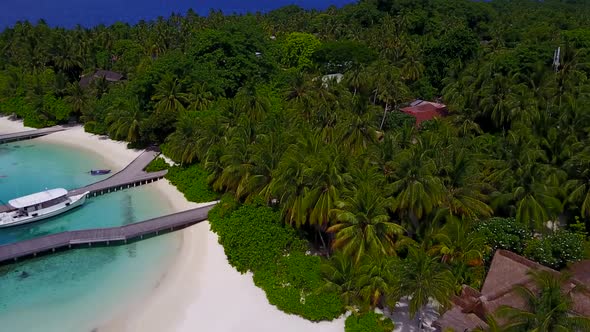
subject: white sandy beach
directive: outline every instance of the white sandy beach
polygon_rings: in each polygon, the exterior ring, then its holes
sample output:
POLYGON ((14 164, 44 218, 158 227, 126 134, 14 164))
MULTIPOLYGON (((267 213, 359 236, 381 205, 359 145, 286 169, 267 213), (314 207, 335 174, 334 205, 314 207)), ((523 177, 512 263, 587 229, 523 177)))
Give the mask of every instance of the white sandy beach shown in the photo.
POLYGON ((37 138, 36 140, 51 143, 69 146, 77 149, 86 150, 102 158, 104 162, 112 167, 114 172, 118 171, 126 166, 138 156, 141 154, 141 150, 137 150, 127 149, 127 143, 115 141, 109 139, 105 139, 100 136, 91 134, 85 132, 83 126, 76 126, 66 130, 37 138))
MULTIPOLYGON (((128 332, 160 332, 177 331, 181 332, 210 331, 303 331, 340 332, 344 330, 344 317, 331 322, 313 323, 297 316, 285 314, 269 304, 263 291, 255 286, 250 274, 242 275, 230 266, 216 235, 210 231, 208 222, 203 222, 181 231, 182 243, 179 248, 177 257, 162 274, 161 279, 151 293, 142 295, 145 299, 141 305, 120 313, 117 318, 98 327, 98 331, 128 332)), ((61 132, 48 135, 37 139, 52 143, 61 144, 88 150, 103 157, 106 163, 112 165, 114 171, 123 168, 141 152, 127 149, 125 143, 103 139, 99 136, 85 133, 82 127, 74 127, 61 132)), ((155 186, 168 201, 175 210, 179 211, 199 206, 186 200, 166 179, 149 185, 155 186)), ((0 118, 0 134, 26 130, 21 123, 0 118)))
MULTIPOLYGON (((85 132, 82 126, 75 126, 66 130, 37 138, 34 140, 50 143, 64 145, 79 149, 86 150, 94 154, 103 158, 104 162, 112 167, 114 172, 119 170, 125 167, 141 153, 141 150, 135 150, 127 149, 127 143, 110 140, 97 135, 90 134, 85 132)), ((6 117, 0 117, 0 133, 11 133, 29 130, 33 130, 36 128, 25 127, 21 121, 11 121, 6 117)))
POLYGON ((24 126, 22 121, 12 121, 8 120, 8 117, 4 117, 0 116, 0 134, 5 134, 19 132, 29 130, 33 130, 36 128, 26 127, 24 126))

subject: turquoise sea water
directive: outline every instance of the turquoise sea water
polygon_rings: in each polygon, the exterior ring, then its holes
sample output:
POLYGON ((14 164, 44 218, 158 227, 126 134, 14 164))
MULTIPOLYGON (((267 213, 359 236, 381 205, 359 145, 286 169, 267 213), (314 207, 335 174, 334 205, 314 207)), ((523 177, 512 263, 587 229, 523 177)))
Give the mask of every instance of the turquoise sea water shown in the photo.
MULTIPOLYGON (((124 246, 93 248, 68 251, 0 267, 0 331, 18 331, 69 332, 90 331, 121 312, 129 305, 141 299, 158 281, 179 246, 179 234, 170 234, 124 246)), ((0 146, 0 200, 5 202, 12 198, 49 188, 62 187, 69 189, 85 185, 101 178, 88 175, 88 169, 109 167, 99 157, 84 151, 75 151, 70 148, 31 140, 0 146)), ((88 199, 85 205, 61 216, 37 223, 11 228, 0 229, 0 244, 7 243, 62 231, 116 226, 143 220, 173 212, 167 202, 159 197, 156 189, 148 185, 88 199)))

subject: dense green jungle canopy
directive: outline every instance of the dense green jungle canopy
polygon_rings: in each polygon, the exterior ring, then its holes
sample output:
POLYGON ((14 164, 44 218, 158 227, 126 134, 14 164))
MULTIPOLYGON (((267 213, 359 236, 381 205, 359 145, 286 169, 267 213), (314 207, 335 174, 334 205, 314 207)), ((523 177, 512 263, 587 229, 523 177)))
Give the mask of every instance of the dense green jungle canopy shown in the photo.
MULTIPOLYGON (((583 257, 583 252, 570 253, 584 235, 584 225, 590 218, 590 5, 585 1, 365 0, 353 5, 321 11, 306 11, 292 5, 266 14, 227 16, 215 11, 203 18, 193 12, 145 22, 69 30, 22 22, 0 34, 0 113, 22 117, 27 125, 39 127, 74 121, 83 122, 87 131, 130 142, 134 146, 160 145, 167 155, 184 165, 198 164, 207 171, 209 184, 218 192, 230 193, 242 202, 260 201, 280 210, 284 221, 305 233, 320 248, 351 264, 360 264, 366 254, 379 258, 399 255, 430 266, 435 280, 448 280, 440 268, 454 271, 455 283, 481 284, 490 248, 508 248, 556 268, 583 257), (398 110, 416 98, 443 101, 451 115, 415 126, 414 120, 398 110), (79 85, 80 76, 94 73, 98 68, 122 73, 126 79, 116 83, 98 76, 87 88, 79 85), (324 80, 322 75, 343 73, 343 80, 324 80), (510 244, 491 237, 510 234, 510 244), (554 52, 560 47, 559 65, 554 67, 554 52), (560 223, 560 232, 547 228, 560 223)), ((382 306, 373 293, 364 300, 372 306, 382 306)), ((403 269, 413 271, 409 260, 403 269)))

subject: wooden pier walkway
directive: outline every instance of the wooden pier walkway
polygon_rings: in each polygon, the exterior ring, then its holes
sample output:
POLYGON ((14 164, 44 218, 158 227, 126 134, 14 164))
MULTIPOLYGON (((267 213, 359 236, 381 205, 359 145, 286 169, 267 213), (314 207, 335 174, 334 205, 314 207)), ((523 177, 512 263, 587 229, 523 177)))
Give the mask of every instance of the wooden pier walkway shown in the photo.
POLYGON ((152 160, 156 158, 159 154, 158 152, 150 150, 146 150, 139 155, 136 159, 123 169, 117 173, 103 180, 84 187, 69 191, 68 195, 77 195, 88 191, 90 196, 96 196, 111 192, 137 186, 144 184, 153 182, 163 178, 167 174, 167 170, 147 173, 144 170, 152 160))
MULTIPOLYGON (((145 150, 134 160, 130 164, 120 171, 105 179, 81 188, 70 190, 68 196, 81 194, 88 191, 87 197, 91 197, 129 188, 138 186, 156 181, 163 178, 167 174, 167 170, 156 172, 152 172, 148 173, 144 171, 148 164, 159 155, 159 152, 151 150, 145 150)), ((0 213, 14 209, 8 205, 0 205, 0 213)))
POLYGON ((54 126, 54 127, 32 130, 25 131, 14 133, 4 134, 0 134, 0 144, 5 143, 16 141, 23 140, 31 139, 57 132, 65 130, 66 128, 59 126, 54 126))
POLYGON ((118 245, 127 243, 129 241, 134 241, 187 227, 207 219, 208 213, 215 203, 207 206, 189 210, 136 223, 118 227, 63 232, 0 246, 0 263, 9 263, 18 259, 27 257, 36 256, 40 254, 51 253, 61 249, 68 249, 84 247, 90 247, 93 245, 118 245))

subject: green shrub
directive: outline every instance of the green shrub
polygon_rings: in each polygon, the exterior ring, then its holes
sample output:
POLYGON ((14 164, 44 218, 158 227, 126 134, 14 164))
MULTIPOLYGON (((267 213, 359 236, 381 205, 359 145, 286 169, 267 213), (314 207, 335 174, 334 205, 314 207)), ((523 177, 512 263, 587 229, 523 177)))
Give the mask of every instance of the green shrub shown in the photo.
POLYGON ((8 115, 16 114, 18 117, 23 119, 23 124, 30 127, 39 128, 45 127, 47 121, 39 114, 35 110, 32 104, 26 100, 26 98, 21 96, 17 97, 13 97, 0 100, 0 113, 8 115))
POLYGON ((586 258, 585 251, 585 237, 579 234, 567 231, 560 231, 548 237, 550 242, 551 242, 554 255, 561 261, 561 267, 565 267, 567 263, 577 262, 586 258))
POLYGON ((513 218, 500 218, 496 217, 483 221, 475 226, 475 231, 482 235, 486 240, 486 244, 492 248, 491 255, 498 249, 504 249, 512 251, 519 254, 522 254, 527 240, 531 238, 532 234, 530 230, 524 225, 519 223, 513 218))
POLYGON ((358 315, 354 314, 348 317, 345 322, 345 332, 389 332, 393 331, 394 327, 394 323, 388 318, 381 314, 373 312, 366 312, 358 315))
POLYGON ((96 134, 95 130, 97 123, 94 121, 89 121, 84 124, 84 128, 85 132, 92 133, 96 134))
POLYGON ((491 255, 498 249, 505 249, 522 255, 543 265, 556 269, 560 269, 566 266, 570 262, 578 261, 586 257, 586 250, 584 240, 584 235, 568 231, 562 230, 552 234, 533 237, 533 233, 524 225, 516 222, 514 218, 491 218, 476 225, 474 230, 485 238, 487 244, 492 248, 491 255))
POLYGON ((211 229, 218 234, 220 243, 224 246, 226 255, 231 265, 235 267, 239 272, 255 271, 264 265, 274 262, 288 250, 298 240, 296 232, 292 228, 283 226, 279 212, 267 207, 260 207, 253 205, 244 205, 225 218, 211 221, 211 229))
POLYGON ((567 264, 581 260, 586 257, 584 237, 578 234, 567 231, 558 231, 558 232, 538 238, 533 238, 526 243, 526 247, 524 251, 524 256, 546 266, 556 269, 564 268, 567 264))
POLYGON ((299 251, 279 257, 275 264, 267 264, 261 269, 254 272, 254 283, 265 290, 269 302, 286 313, 296 314, 313 321, 331 320, 340 316, 345 309, 337 291, 322 290, 322 281, 320 269, 321 259, 317 256, 311 256, 299 251))
POLYGON ((263 205, 249 204, 238 207, 232 198, 225 196, 221 201, 209 214, 212 230, 218 234, 220 243, 224 246, 226 256, 231 265, 241 272, 252 271, 255 284, 264 290, 270 303, 287 313, 296 314, 313 321, 334 319, 343 313, 344 308, 337 292, 319 291, 322 287, 322 279, 320 271, 321 257, 306 255, 307 243, 301 239, 293 228, 283 223, 279 212, 263 205))
POLYGON ((144 171, 149 172, 155 172, 165 170, 169 168, 168 164, 163 158, 159 157, 150 162, 144 171))
POLYGON ((535 238, 530 240, 526 244, 526 248, 524 251, 524 256, 541 264, 547 266, 554 268, 560 264, 557 258, 553 256, 553 254, 550 242, 544 239, 540 238, 535 238))
POLYGON ((207 178, 208 174, 200 165, 196 164, 188 167, 180 167, 176 166, 170 168, 166 177, 171 183, 177 187, 177 189, 183 193, 187 200, 199 203, 200 202, 207 202, 215 200, 218 198, 218 194, 211 190, 207 183, 207 178))
POLYGON ((579 216, 575 216, 575 222, 570 224, 568 227, 570 231, 574 233, 579 234, 585 239, 587 239, 588 235, 587 228, 586 230, 586 225, 582 220, 581 221, 579 216))
POLYGON ((236 210, 239 208, 239 203, 231 193, 227 193, 222 196, 218 204, 214 208, 209 211, 208 218, 211 224, 212 228, 221 222, 221 219, 229 216, 236 210))
POLYGON ((100 123, 95 121, 89 121, 84 124, 84 129, 86 132, 98 135, 105 135, 107 132, 107 127, 104 123, 100 123))

